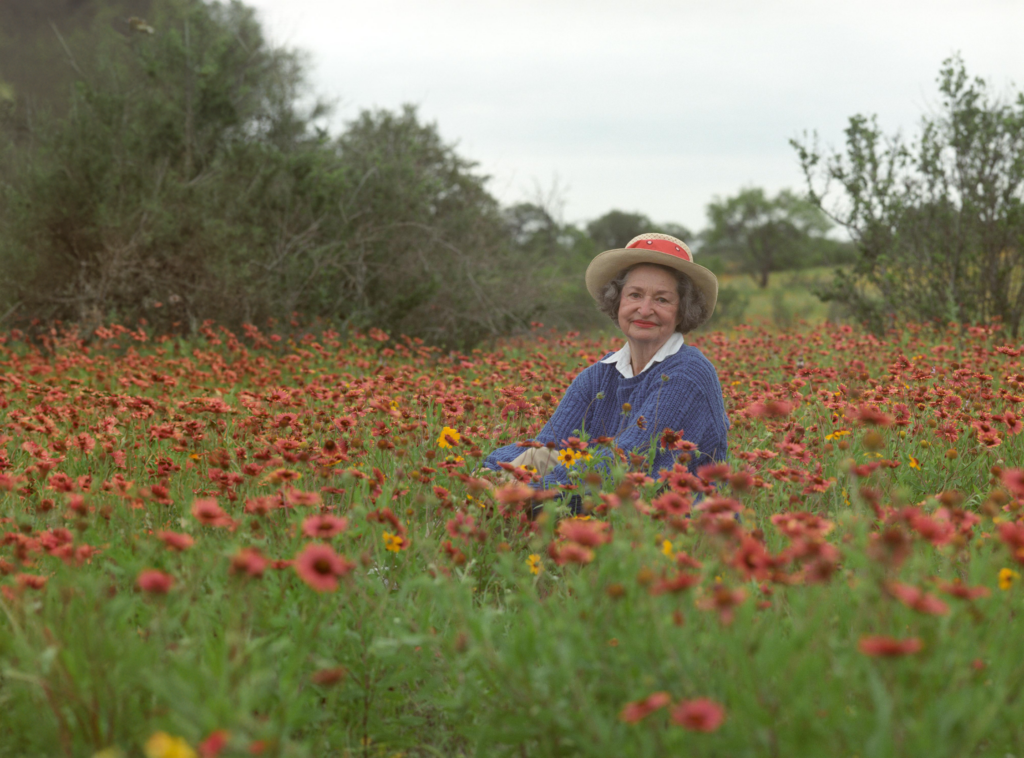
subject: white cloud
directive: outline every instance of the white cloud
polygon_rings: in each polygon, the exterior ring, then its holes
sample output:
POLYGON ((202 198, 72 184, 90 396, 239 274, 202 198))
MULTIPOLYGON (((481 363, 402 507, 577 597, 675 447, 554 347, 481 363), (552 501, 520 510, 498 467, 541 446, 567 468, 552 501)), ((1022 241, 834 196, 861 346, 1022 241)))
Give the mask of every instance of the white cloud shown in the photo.
POLYGON ((506 203, 522 199, 558 177, 567 187, 566 218, 590 219, 612 208, 643 211, 655 219, 702 226, 704 205, 716 194, 729 194, 746 185, 800 187, 800 174, 788 140, 804 130, 818 130, 826 141, 839 144, 847 118, 857 112, 878 113, 885 129, 913 131, 923 112, 937 103, 935 80, 942 59, 960 50, 970 73, 988 78, 1001 91, 1010 89, 1012 73, 1024 70, 1024 49, 1016 38, 1024 25, 1024 3, 1005 0, 828 3, 818 0, 697 2, 578 0, 423 1, 407 0, 343 3, 320 0, 255 0, 272 38, 313 53, 315 90, 340 101, 339 118, 345 121, 367 107, 394 108, 411 101, 494 180, 493 189, 506 203))

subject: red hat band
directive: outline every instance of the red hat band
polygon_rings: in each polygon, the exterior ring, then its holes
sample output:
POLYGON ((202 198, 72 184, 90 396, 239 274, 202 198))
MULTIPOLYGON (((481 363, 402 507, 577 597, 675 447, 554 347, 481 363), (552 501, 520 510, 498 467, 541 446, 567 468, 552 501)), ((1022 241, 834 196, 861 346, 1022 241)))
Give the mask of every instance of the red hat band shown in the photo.
POLYGON ((654 250, 685 260, 689 262, 693 262, 692 256, 686 249, 667 240, 653 239, 642 239, 629 244, 626 249, 643 249, 654 250))

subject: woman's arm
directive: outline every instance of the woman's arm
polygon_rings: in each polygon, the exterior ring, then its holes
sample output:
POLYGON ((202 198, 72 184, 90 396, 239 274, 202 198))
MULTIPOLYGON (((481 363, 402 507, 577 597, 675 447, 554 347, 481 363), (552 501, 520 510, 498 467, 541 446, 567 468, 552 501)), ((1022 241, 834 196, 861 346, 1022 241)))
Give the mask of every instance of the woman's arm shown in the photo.
MULTIPOLYGON (((543 443, 553 442, 561 447, 561 441, 575 434, 582 426, 586 412, 595 398, 594 382, 595 372, 591 367, 581 372, 572 382, 550 418, 534 440, 543 443)), ((513 443, 497 449, 490 454, 484 462, 484 466, 493 470, 500 470, 499 462, 509 463, 523 453, 525 449, 513 443)), ((564 465, 557 465, 542 481, 543 486, 552 487, 556 484, 569 484, 568 471, 564 465)))

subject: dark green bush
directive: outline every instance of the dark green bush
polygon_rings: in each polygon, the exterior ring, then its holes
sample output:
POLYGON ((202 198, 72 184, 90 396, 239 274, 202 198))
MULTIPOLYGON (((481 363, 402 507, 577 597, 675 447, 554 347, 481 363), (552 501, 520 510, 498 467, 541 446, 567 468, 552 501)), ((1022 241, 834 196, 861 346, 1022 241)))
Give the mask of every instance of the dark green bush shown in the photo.
POLYGON ((415 110, 363 113, 335 140, 316 126, 327 111, 322 105, 300 108, 305 92, 303 61, 296 53, 269 45, 251 9, 243 5, 169 0, 156 4, 153 18, 121 30, 98 16, 89 34, 53 41, 54 53, 73 55, 74 83, 65 106, 29 119, 8 103, 0 210, 0 263, 8 285, 0 295, 0 317, 76 321, 87 330, 104 321, 147 321, 160 331, 194 331, 206 318, 235 325, 298 312, 348 325, 395 330, 453 345, 472 343, 525 324, 545 295, 528 268, 519 267, 500 208, 486 188, 486 178, 442 140, 435 125, 420 123, 415 110))

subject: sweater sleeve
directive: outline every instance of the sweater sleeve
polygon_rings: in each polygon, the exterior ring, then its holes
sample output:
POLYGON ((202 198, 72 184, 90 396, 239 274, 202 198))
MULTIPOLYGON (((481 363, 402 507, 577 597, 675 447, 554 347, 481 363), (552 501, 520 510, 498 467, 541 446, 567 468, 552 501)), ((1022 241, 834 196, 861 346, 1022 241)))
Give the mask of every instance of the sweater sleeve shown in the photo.
MULTIPOLYGON (((596 392, 593 381, 594 372, 586 368, 573 380, 556 409, 543 428, 534 439, 544 444, 552 442, 561 447, 561 441, 575 434, 580 428, 588 408, 595 398, 596 392)), ((500 470, 499 462, 510 462, 523 453, 524 449, 515 443, 495 449, 485 460, 484 467, 494 470, 500 470)), ((559 464, 541 480, 541 487, 553 487, 557 484, 569 484, 568 468, 559 464)))
POLYGON ((696 365, 679 366, 669 370, 659 387, 648 394, 639 409, 633 408, 627 428, 616 438, 616 444, 627 453, 647 454, 652 443, 658 447, 650 474, 656 477, 659 471, 673 466, 680 452, 663 449, 659 442, 663 430, 682 431, 683 438, 697 445, 697 454, 692 454, 688 467, 691 473, 696 473, 697 468, 713 461, 724 461, 727 455, 727 437, 728 421, 724 407, 724 401, 717 375, 710 363, 704 361, 696 365))

